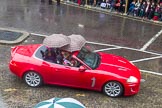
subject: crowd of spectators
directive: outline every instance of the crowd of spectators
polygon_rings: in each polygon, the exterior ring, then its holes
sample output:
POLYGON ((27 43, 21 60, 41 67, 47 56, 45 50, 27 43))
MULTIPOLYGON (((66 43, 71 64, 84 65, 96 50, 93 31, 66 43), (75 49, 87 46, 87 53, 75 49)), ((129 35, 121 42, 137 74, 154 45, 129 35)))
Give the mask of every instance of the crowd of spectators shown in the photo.
POLYGON ((138 2, 133 1, 132 4, 131 2, 127 13, 127 15, 132 14, 134 16, 141 17, 142 19, 146 19, 158 21, 162 21, 162 2, 160 3, 158 3, 152 2, 148 0, 149 1, 141 1, 143 2, 136 1, 138 2))
MULTIPOLYGON (((126 0, 87 0, 87 5, 94 6, 94 7, 98 7, 109 10, 111 12, 116 12, 122 14, 126 13, 126 15, 130 15, 136 17, 140 17, 141 19, 145 19, 157 21, 162 21, 162 1, 157 2, 156 0, 156 2, 152 0, 134 0, 130 3, 128 3, 128 8, 125 12, 126 2, 126 0)), ((83 5, 83 7, 86 3, 86 0, 71 0, 74 2, 79 4, 77 5, 83 5)))

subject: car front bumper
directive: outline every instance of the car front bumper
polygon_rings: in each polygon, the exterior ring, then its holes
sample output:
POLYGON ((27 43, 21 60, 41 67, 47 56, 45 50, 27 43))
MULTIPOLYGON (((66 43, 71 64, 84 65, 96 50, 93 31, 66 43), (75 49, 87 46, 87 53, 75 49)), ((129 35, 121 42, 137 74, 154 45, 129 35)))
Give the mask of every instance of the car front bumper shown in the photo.
POLYGON ((140 89, 140 83, 134 83, 130 84, 127 84, 125 85, 124 96, 134 95, 138 93, 140 89))

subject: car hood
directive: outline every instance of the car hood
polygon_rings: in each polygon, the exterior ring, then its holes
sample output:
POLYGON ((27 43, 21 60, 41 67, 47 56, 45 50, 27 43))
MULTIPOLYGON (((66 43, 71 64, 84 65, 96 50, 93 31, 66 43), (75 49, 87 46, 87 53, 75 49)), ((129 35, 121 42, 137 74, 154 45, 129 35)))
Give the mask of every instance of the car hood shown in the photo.
POLYGON ((131 76, 135 76, 139 78, 140 78, 140 73, 138 68, 130 62, 124 58, 122 57, 110 54, 103 53, 99 53, 100 57, 100 64, 98 68, 97 69, 109 72, 123 76, 127 77, 131 76))

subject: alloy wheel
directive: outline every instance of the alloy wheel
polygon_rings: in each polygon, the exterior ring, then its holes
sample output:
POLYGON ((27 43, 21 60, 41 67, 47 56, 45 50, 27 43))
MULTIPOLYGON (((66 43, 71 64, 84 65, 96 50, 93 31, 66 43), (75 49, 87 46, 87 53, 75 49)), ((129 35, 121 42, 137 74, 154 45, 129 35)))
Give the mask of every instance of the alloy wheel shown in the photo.
POLYGON ((38 73, 34 72, 27 72, 24 76, 24 80, 26 84, 32 87, 37 87, 41 85, 42 83, 42 79, 40 75, 38 73))
POLYGON ((109 82, 105 84, 104 89, 105 94, 111 97, 116 97, 120 96, 123 92, 123 88, 121 84, 119 82, 111 81, 113 82, 109 82))

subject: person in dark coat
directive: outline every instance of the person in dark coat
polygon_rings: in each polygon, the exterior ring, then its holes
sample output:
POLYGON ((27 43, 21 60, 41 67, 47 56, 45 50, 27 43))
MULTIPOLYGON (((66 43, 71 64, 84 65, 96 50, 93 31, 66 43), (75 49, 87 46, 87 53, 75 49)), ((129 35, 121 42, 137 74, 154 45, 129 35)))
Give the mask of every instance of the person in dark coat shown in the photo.
POLYGON ((151 9, 151 5, 150 1, 147 1, 146 5, 145 14, 145 18, 147 18, 149 14, 151 9))
POLYGON ((42 3, 46 2, 44 1, 46 0, 41 0, 42 3))
POLYGON ((85 0, 81 0, 81 5, 85 6, 83 5, 85 5, 85 0))
POLYGON ((52 0, 49 0, 49 5, 52 5, 52 0))
POLYGON ((119 12, 123 14, 125 10, 125 6, 126 4, 125 0, 120 0, 120 5, 118 9, 119 12))
POLYGON ((60 0, 57 0, 57 6, 60 6, 60 0))
POLYGON ((56 55, 56 60, 57 64, 63 64, 63 55, 61 53, 60 49, 58 48, 57 47, 55 51, 56 55))
POLYGON ((155 10, 155 3, 153 2, 150 7, 150 10, 148 14, 148 18, 149 20, 153 18, 155 10))
POLYGON ((55 63, 56 63, 56 55, 54 51, 55 50, 51 48, 47 48, 47 49, 44 53, 43 59, 50 62, 55 63))
POLYGON ((115 11, 115 5, 117 1, 118 0, 112 0, 111 3, 110 7, 110 11, 111 13, 114 9, 115 11))
POLYGON ((145 15, 146 4, 145 0, 140 7, 139 17, 142 17, 142 19, 145 15))
POLYGON ((133 11, 133 16, 139 16, 139 13, 141 4, 140 0, 138 0, 135 4, 134 13, 133 11))
POLYGON ((159 20, 162 21, 162 1, 160 4, 160 10, 159 8, 160 12, 160 15, 159 20))

